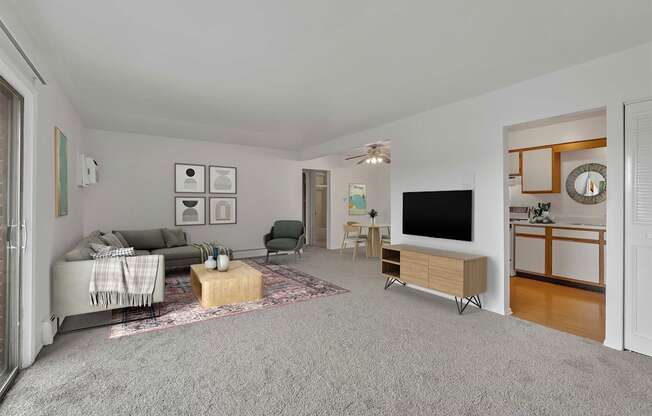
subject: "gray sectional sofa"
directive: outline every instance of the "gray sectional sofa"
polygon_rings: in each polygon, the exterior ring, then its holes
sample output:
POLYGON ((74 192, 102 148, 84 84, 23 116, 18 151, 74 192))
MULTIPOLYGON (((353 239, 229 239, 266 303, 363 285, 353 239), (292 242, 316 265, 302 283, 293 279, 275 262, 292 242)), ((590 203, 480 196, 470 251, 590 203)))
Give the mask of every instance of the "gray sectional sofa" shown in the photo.
MULTIPOLYGON (((87 236, 55 263, 53 270, 52 293, 52 312, 61 320, 68 316, 119 308, 120 306, 105 308, 92 307, 89 303, 89 287, 93 264, 91 243, 106 244, 100 237, 103 233, 96 231, 87 236)), ((165 282, 165 270, 180 267, 201 263, 201 254, 198 249, 188 244, 186 235, 180 230, 156 229, 148 230, 132 230, 118 231, 130 247, 134 247, 137 255, 159 255, 159 264, 154 291, 154 303, 164 302, 165 282)))

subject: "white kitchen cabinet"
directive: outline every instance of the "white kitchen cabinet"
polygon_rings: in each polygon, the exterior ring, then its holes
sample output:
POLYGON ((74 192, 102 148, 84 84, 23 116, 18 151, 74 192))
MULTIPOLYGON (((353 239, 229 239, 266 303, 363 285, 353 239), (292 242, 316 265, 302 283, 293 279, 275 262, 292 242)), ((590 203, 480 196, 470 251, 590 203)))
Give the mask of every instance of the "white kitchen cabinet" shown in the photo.
POLYGON ((520 169, 520 152, 510 152, 512 153, 508 153, 508 174, 511 176, 517 176, 521 174, 520 169))
POLYGON ((590 282, 596 284, 600 283, 600 246, 597 244, 564 240, 552 240, 552 274, 555 276, 590 282))
POLYGON ((515 236, 515 269, 520 271, 541 274, 545 274, 545 239, 541 238, 520 236, 515 236))
POLYGON ((553 147, 540 148, 542 149, 527 150, 521 151, 522 163, 522 193, 556 193, 560 192, 560 154, 553 152, 553 147))

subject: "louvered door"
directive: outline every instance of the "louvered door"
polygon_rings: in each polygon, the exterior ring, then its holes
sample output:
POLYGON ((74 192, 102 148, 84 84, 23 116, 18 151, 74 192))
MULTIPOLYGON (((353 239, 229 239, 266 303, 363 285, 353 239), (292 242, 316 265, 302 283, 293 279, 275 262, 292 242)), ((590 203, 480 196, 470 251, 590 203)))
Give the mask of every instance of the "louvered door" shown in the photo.
POLYGON ((625 348, 652 356, 652 100, 631 104, 626 106, 625 127, 626 134, 625 143, 625 295, 625 348))

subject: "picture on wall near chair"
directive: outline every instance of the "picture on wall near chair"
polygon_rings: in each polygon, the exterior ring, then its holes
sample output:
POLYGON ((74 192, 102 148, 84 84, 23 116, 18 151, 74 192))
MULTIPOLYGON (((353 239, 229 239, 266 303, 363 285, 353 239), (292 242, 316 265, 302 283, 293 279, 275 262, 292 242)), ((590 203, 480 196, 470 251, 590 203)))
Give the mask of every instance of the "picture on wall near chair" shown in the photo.
POLYGON ((349 194, 348 199, 349 211, 349 215, 367 215, 367 199, 366 184, 349 184, 349 194))
POLYGON ((209 193, 220 194, 237 194, 237 168, 233 167, 219 166, 209 166, 209 193))
POLYGON ((178 226, 201 225, 205 225, 205 197, 175 197, 175 225, 178 226))
POLYGON ((211 197, 209 200, 209 220, 210 224, 237 224, 237 201, 235 197, 211 197))
POLYGON ((182 164, 178 163, 175 166, 175 192, 180 193, 205 193, 205 165, 182 164))
POLYGON ((61 131, 59 128, 55 127, 54 136, 55 158, 54 162, 55 174, 55 213, 57 217, 68 215, 68 171, 67 138, 61 131))

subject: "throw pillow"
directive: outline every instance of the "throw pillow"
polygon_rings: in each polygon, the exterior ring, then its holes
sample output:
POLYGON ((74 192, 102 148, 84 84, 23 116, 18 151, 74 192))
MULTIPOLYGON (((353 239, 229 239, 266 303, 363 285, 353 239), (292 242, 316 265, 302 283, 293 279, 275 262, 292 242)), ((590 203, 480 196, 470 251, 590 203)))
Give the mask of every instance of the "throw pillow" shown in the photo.
POLYGON ((100 253, 102 252, 106 252, 112 249, 117 248, 112 246, 103 244, 90 243, 90 248, 93 250, 94 254, 100 253))
POLYGON ((99 244, 104 246, 104 242, 100 239, 101 233, 100 231, 92 231, 88 236, 83 239, 71 250, 64 254, 64 259, 67 261, 83 261, 92 259, 92 255, 94 251, 90 246, 91 243, 99 244))
POLYGON ((118 239, 121 243, 123 248, 124 247, 130 247, 129 243, 126 240, 122 234, 116 231, 116 232, 113 233, 118 239))
POLYGON ((187 245, 186 236, 182 229, 163 229, 163 235, 167 248, 171 248, 176 247, 183 246, 187 245))
POLYGON ((115 257, 120 257, 133 256, 135 255, 135 251, 133 247, 123 248, 116 248, 112 247, 108 250, 104 250, 100 252, 95 253, 93 256, 94 259, 106 258, 115 257))
POLYGON ((122 244, 122 243, 116 234, 110 233, 106 233, 108 234, 105 234, 100 237, 107 245, 119 248, 125 248, 126 246, 122 244))

